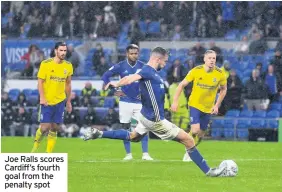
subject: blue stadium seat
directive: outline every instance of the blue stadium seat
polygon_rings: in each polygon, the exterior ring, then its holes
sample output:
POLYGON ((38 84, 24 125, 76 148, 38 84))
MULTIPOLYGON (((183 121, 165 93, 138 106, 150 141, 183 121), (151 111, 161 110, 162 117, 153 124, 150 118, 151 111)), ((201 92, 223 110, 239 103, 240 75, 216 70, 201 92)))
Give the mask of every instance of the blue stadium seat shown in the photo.
POLYGON ((227 112, 225 116, 226 117, 239 117, 240 111, 238 110, 231 110, 227 111, 227 112))
POLYGON ((81 96, 81 92, 82 90, 75 89, 73 90, 72 91, 73 93, 74 91, 77 96, 81 96))
POLYGON ((251 122, 250 120, 239 119, 237 124, 236 127, 236 128, 241 129, 246 129, 250 128, 251 122))
POLYGON ((241 110, 240 117, 249 118, 253 116, 253 111, 245 110, 243 110, 242 112, 241 110))
POLYGON ((183 56, 187 57, 189 50, 185 48, 181 48, 183 49, 178 49, 176 55, 177 53, 177 57, 179 57, 183 56))
POLYGON ((87 113, 87 108, 79 108, 79 115, 81 120, 83 120, 85 116, 87 113))
POLYGON ((177 57, 177 50, 175 49, 169 49, 169 52, 170 56, 174 56, 177 57))
POLYGON ((223 134, 222 135, 223 129, 217 128, 212 128, 211 131, 211 136, 214 138, 218 138, 222 136, 223 134))
POLYGON ((108 108, 98 107, 93 108, 95 109, 96 114, 98 118, 104 119, 105 118, 107 114, 109 109, 108 108))
POLYGON ((269 120, 267 123, 266 129, 267 128, 273 128, 277 129, 279 125, 278 120, 269 120))
POLYGON ((213 119, 212 122, 211 126, 212 130, 214 128, 223 128, 224 120, 220 119, 213 119))
POLYGON ((27 101, 30 105, 35 106, 39 103, 38 99, 39 99, 37 95, 31 95, 27 97, 27 101))
POLYGON ((232 129, 224 129, 224 137, 227 138, 234 138, 234 130, 232 129))
POLYGON ((146 48, 142 48, 144 49, 141 49, 140 54, 140 60, 144 61, 148 61, 148 58, 149 60, 151 50, 146 48))
POLYGON ((247 70, 247 68, 249 64, 248 62, 243 62, 245 61, 238 63, 238 65, 237 69, 241 70, 239 71, 244 71, 246 68, 247 70))
POLYGON ((10 89, 8 93, 8 96, 13 96, 11 95, 18 96, 20 94, 20 90, 18 89, 10 89))
POLYGON ((247 69, 243 71, 243 77, 248 77, 248 79, 249 79, 252 73, 252 70, 251 69, 247 69))
POLYGON ((257 128, 257 129, 261 128, 265 128, 265 120, 252 120, 251 123, 251 128, 257 128))
POLYGON ((91 96, 91 98, 90 99, 94 107, 98 107, 100 102, 101 97, 99 96, 91 96))
POLYGON ((149 23, 148 29, 148 33, 151 34, 156 34, 160 33, 160 22, 156 21, 153 21, 149 23))
POLYGON ((279 118, 280 114, 278 110, 270 110, 272 111, 268 111, 266 115, 267 118, 279 118))
POLYGON ((275 103, 271 103, 269 106, 269 109, 272 110, 279 110, 280 112, 281 108, 281 104, 277 102, 273 102, 275 103))
POLYGON ((39 96, 39 92, 36 88, 34 91, 33 89, 31 95, 34 95, 39 96))
POLYGON ((237 137, 240 139, 247 139, 249 135, 248 129, 237 129, 237 137))
POLYGON ((255 111, 253 115, 253 118, 265 118, 266 116, 266 111, 258 110, 259 111, 255 111))
POLYGON ((140 32, 141 31, 143 33, 147 33, 147 23, 144 21, 139 21, 140 32))
POLYGON ((23 89, 22 92, 26 97, 30 96, 32 93, 32 89, 23 89))
POLYGON ((235 120, 231 119, 226 119, 225 118, 224 123, 223 127, 224 125, 224 129, 234 129, 235 127, 235 120))
POLYGON ((245 86, 246 82, 251 78, 249 77, 243 77, 242 82, 245 86))
POLYGON ((113 97, 105 97, 104 103, 104 107, 107 108, 113 108, 115 104, 115 98, 113 97))

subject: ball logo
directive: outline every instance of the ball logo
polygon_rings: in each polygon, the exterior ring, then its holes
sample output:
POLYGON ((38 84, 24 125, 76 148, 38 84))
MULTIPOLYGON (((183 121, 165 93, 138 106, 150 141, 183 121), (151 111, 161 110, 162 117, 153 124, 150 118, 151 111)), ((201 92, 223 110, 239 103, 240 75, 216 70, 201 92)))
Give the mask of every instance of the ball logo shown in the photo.
POLYGON ((43 120, 43 114, 41 114, 40 117, 41 120, 43 120))
POLYGON ((190 117, 190 121, 193 122, 193 117, 190 117))

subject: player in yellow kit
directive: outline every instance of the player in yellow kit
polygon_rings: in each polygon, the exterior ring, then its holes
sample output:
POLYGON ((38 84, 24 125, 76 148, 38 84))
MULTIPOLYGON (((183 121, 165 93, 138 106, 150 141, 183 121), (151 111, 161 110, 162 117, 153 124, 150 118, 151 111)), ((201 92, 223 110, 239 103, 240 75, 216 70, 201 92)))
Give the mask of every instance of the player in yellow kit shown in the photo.
MULTIPOLYGON (((212 50, 206 50, 204 57, 204 61, 205 63, 194 68, 190 71, 182 82, 178 86, 175 93, 171 109, 174 113, 178 107, 178 100, 181 93, 185 86, 186 86, 191 82, 193 82, 192 92, 189 98, 189 103, 188 103, 190 111, 190 118, 191 130, 189 134, 194 138, 196 146, 200 141, 203 136, 204 136, 204 132, 207 128, 210 118, 210 114, 218 114, 218 109, 226 94, 227 90, 227 83, 226 78, 224 74, 216 65, 216 53, 212 50), (218 90, 220 90, 219 96, 215 104, 215 101, 218 90)), ((183 161, 189 161, 189 157, 186 152, 183 161)))
POLYGON ((73 73, 73 69, 72 64, 64 60, 67 52, 67 45, 63 42, 58 42, 55 46, 54 53, 55 51, 55 57, 42 61, 39 70, 37 77, 38 77, 38 88, 40 96, 40 111, 39 109, 40 125, 35 136, 33 148, 31 152, 35 152, 38 148, 45 134, 47 135, 47 145, 46 152, 51 153, 55 145, 57 137, 57 132, 59 128, 59 124, 63 122, 65 106, 67 111, 70 112, 72 111, 71 98, 71 77, 73 73))

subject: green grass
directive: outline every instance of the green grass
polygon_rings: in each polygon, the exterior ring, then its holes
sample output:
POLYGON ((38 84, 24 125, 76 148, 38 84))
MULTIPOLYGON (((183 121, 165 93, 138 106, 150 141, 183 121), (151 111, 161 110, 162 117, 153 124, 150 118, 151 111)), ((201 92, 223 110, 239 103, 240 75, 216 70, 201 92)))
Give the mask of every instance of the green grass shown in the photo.
MULTIPOLYGON (((128 162, 119 161, 124 157, 124 151, 122 142, 114 140, 98 140, 85 142, 79 139, 71 139, 59 138, 54 152, 64 152, 68 153, 68 176, 69 192, 176 192, 267 192, 282 192, 282 143, 240 142, 206 141, 202 142, 199 149, 210 166, 217 166, 223 159, 232 159, 238 164, 239 170, 238 176, 234 178, 207 178, 192 162, 188 163, 180 161, 184 154, 184 147, 177 143, 173 142, 166 142, 158 140, 151 140, 149 144, 150 155, 154 158, 161 161, 147 162, 141 161, 141 144, 132 143, 132 149, 135 160, 128 162)), ((2 152, 30 152, 32 145, 32 138, 10 137, 2 137, 2 152)), ((44 152, 46 144, 45 140, 40 148, 40 152, 44 152)))

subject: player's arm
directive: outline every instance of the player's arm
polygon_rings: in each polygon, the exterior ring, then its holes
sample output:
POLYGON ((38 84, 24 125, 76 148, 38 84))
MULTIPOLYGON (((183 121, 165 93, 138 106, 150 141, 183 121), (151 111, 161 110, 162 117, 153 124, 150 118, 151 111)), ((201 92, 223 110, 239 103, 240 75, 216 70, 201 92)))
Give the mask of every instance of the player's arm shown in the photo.
POLYGON ((73 69, 71 65, 71 69, 70 72, 67 77, 66 80, 65 90, 67 99, 66 106, 67 111, 70 112, 72 111, 71 98, 72 87, 71 86, 71 77, 73 74, 73 69))
POLYGON ((115 76, 113 75, 119 74, 120 65, 118 64, 116 64, 103 74, 101 79, 103 80, 105 86, 106 85, 110 82, 110 77, 115 76))
POLYGON ((71 102, 71 90, 72 92, 71 85, 71 76, 68 76, 66 80, 66 87, 65 85, 66 89, 65 87, 66 91, 65 89, 67 100, 67 102, 71 102))
POLYGON ((220 89, 219 96, 215 105, 218 107, 220 107, 221 104, 227 92, 227 85, 223 85, 218 88, 220 89))
POLYGON ((173 102, 171 108, 172 111, 175 112, 177 111, 178 106, 178 102, 180 95, 183 90, 190 82, 194 80, 194 73, 192 69, 187 75, 179 84, 175 92, 174 99, 173 97, 173 102))
POLYGON ((212 112, 212 114, 216 114, 218 113, 218 109, 220 106, 227 92, 227 81, 225 77, 226 76, 223 76, 219 83, 219 90, 220 90, 218 99, 217 100, 215 105, 213 106, 211 114, 212 112))
POLYGON ((43 86, 46 78, 46 64, 42 62, 40 65, 39 70, 37 75, 38 79, 38 90, 40 98, 40 104, 42 104, 46 106, 47 105, 49 104, 47 102, 44 94, 44 90, 43 86))
POLYGON ((116 83, 112 82, 108 83, 105 88, 106 90, 110 87, 109 86, 117 87, 116 88, 131 84, 132 83, 141 79, 142 77, 141 75, 137 74, 131 74, 133 75, 126 76, 121 79, 120 80, 120 81, 116 83))

